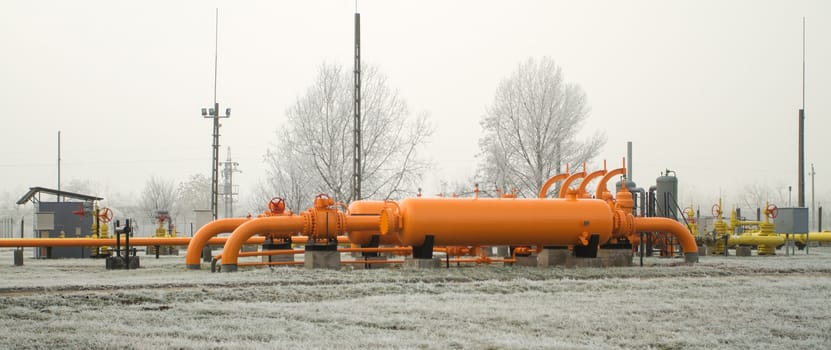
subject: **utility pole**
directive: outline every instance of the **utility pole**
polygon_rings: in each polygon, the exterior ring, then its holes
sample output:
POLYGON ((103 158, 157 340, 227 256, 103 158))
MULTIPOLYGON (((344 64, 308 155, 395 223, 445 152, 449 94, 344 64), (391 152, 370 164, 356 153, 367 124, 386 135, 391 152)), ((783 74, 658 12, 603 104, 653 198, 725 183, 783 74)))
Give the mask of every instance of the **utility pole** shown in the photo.
POLYGON ((802 67, 802 107, 799 111, 799 116, 798 127, 799 131, 798 140, 798 164, 799 167, 798 172, 798 207, 805 207, 805 186, 804 182, 805 178, 804 153, 804 131, 805 109, 805 19, 803 16, 803 44, 802 67))
POLYGON ((360 48, 360 15, 356 10, 354 21, 355 28, 354 47, 354 62, 353 81, 354 85, 353 104, 354 115, 353 134, 353 165, 352 188, 351 199, 353 201, 361 199, 361 183, 362 179, 361 158, 362 149, 361 120, 361 71, 360 48))
MULTIPOLYGON (((57 134, 57 156, 58 154, 57 163, 58 161, 57 168, 57 189, 60 193, 61 189, 61 131, 59 130, 57 134)), ((59 194, 57 197, 57 202, 61 202, 61 198, 59 194)))
POLYGON ((815 182, 815 176, 816 174, 814 169, 814 165, 812 162, 811 167, 811 174, 810 172, 812 183, 811 182, 812 197, 812 201, 811 212, 812 210, 811 219, 811 227, 815 227, 816 225, 816 209, 815 192, 814 188, 815 182))
POLYGON ((231 148, 228 146, 226 160, 223 164, 223 175, 224 181, 223 186, 224 208, 224 217, 229 218, 234 216, 233 212, 234 196, 238 195, 238 191, 233 184, 233 173, 241 173, 242 171, 238 169, 239 162, 233 162, 231 156, 231 148))
POLYGON ((219 130, 220 126, 219 119, 230 117, 231 108, 226 108, 226 115, 219 115, 219 104, 217 101, 217 84, 218 62, 218 7, 216 13, 215 56, 214 103, 213 108, 202 108, 202 117, 213 119, 212 169, 212 179, 211 208, 213 220, 218 219, 218 181, 219 175, 218 171, 219 161, 219 130))

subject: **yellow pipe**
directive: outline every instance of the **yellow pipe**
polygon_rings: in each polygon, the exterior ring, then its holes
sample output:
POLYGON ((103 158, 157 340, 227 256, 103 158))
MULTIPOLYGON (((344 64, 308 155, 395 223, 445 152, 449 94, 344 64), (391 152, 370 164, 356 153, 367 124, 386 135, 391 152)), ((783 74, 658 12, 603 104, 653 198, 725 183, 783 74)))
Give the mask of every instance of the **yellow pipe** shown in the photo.
POLYGON ((250 219, 244 218, 226 218, 213 221, 204 225, 195 233, 188 246, 185 258, 188 269, 201 269, 200 261, 203 248, 207 247, 208 240, 222 233, 231 232, 250 219))
POLYGON ((784 244, 784 237, 780 236, 773 236, 751 235, 742 235, 738 236, 730 236, 728 239, 728 246, 737 245, 763 245, 775 247, 784 244))

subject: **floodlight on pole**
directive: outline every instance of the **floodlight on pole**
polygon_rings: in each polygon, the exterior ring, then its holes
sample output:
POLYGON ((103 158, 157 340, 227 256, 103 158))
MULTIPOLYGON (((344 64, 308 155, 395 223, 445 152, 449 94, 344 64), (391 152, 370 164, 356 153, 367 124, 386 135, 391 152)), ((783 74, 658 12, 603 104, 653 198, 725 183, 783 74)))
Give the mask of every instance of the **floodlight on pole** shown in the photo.
POLYGON ((219 118, 228 118, 230 115, 230 108, 226 108, 226 115, 219 115, 220 107, 217 101, 217 92, 218 54, 218 8, 216 10, 215 54, 214 101, 213 108, 202 108, 201 113, 203 117, 213 119, 213 133, 212 156, 211 209, 213 220, 218 219, 218 202, 219 188, 218 184, 219 178, 219 129, 220 127, 219 118))

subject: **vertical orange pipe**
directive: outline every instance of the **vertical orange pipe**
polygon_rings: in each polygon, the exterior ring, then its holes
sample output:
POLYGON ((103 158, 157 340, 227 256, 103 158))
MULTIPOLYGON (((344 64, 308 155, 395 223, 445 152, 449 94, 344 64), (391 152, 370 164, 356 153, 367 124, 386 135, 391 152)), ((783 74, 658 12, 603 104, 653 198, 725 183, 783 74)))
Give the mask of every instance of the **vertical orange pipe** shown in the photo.
POLYGON ((186 255, 186 263, 188 269, 200 269, 201 255, 203 249, 208 243, 209 239, 214 237, 222 233, 231 232, 250 219, 244 218, 226 218, 213 221, 202 226, 194 235, 189 242, 186 255))

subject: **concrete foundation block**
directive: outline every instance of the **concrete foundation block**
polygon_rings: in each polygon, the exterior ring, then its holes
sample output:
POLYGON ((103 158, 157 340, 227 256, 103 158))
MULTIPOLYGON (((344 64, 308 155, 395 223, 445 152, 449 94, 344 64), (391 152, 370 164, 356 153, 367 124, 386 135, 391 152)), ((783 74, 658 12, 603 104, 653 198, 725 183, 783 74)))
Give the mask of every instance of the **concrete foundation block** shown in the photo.
POLYGON ((751 256, 751 247, 741 246, 737 247, 736 246, 735 252, 736 256, 751 256))
POLYGON ((620 267, 631 266, 634 254, 631 249, 601 249, 598 252, 597 260, 599 258, 601 266, 606 267, 620 267))
MULTIPOLYGON (((106 258, 106 269, 126 269, 127 265, 127 259, 122 256, 111 256, 106 258)), ((137 256, 130 256, 129 259, 129 269, 136 269, 140 268, 140 258, 137 256)))
POLYGON ((566 249, 544 249, 537 255, 537 266, 541 267, 560 266, 565 266, 567 261, 571 255, 570 251, 566 249))
POLYGON ((409 269, 432 269, 441 267, 442 261, 440 258, 435 257, 431 259, 418 259, 410 257, 406 257, 404 261, 403 267, 409 269))
POLYGON ((307 269, 316 269, 320 268, 329 269, 340 269, 340 253, 335 250, 316 250, 310 251, 306 250, 304 254, 304 267, 307 269))
POLYGON ((535 267, 538 265, 537 256, 533 255, 529 255, 531 256, 516 256, 516 260, 515 265, 518 266, 524 266, 535 267))

